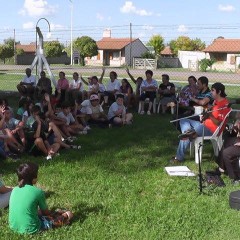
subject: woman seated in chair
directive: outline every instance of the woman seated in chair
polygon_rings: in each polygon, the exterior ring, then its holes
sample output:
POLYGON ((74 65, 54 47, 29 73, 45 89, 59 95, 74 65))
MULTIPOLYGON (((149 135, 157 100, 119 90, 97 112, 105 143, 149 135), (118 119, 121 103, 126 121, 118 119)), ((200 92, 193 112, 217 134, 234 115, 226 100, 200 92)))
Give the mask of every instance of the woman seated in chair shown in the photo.
POLYGON ((180 162, 184 161, 185 153, 188 148, 190 144, 190 139, 192 139, 202 135, 204 132, 204 136, 212 136, 212 135, 218 127, 230 110, 228 107, 228 101, 226 98, 225 90, 225 86, 221 83, 218 82, 213 84, 211 89, 212 95, 214 99, 214 104, 211 112, 207 112, 202 120, 203 122, 198 121, 190 119, 184 119, 180 120, 180 126, 182 134, 179 136, 180 140, 177 151, 176 156, 169 161, 172 163, 180 162))
POLYGON ((140 99, 141 109, 140 114, 144 114, 144 103, 146 98, 149 98, 149 104, 147 112, 148 115, 151 115, 151 109, 153 105, 154 100, 156 97, 156 92, 158 85, 157 86, 157 81, 152 78, 153 74, 154 73, 150 70, 148 70, 145 72, 146 78, 147 79, 143 81, 140 87, 141 92, 140 99))
POLYGON ((130 84, 127 79, 123 78, 125 79, 122 79, 122 84, 120 88, 119 92, 124 95, 124 103, 127 108, 128 109, 129 109, 131 102, 133 98, 133 90, 130 84))
POLYGON ((163 74, 162 77, 162 83, 160 84, 158 92, 159 92, 160 96, 160 103, 162 107, 162 111, 163 115, 165 113, 168 106, 168 104, 177 102, 176 101, 175 90, 175 86, 174 84, 169 82, 169 75, 165 74, 163 74))

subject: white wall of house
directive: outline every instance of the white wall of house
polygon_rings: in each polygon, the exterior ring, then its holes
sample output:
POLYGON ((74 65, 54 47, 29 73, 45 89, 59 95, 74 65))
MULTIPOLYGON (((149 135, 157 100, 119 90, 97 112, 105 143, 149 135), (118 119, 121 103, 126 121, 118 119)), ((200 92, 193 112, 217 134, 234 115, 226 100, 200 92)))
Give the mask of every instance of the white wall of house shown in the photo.
POLYGON ((212 68, 213 70, 228 71, 236 71, 234 70, 238 69, 238 65, 240 64, 240 55, 239 58, 237 53, 237 55, 235 54, 227 54, 226 59, 226 61, 217 61, 217 62, 213 64, 212 68))
POLYGON ((183 68, 191 69, 191 65, 190 67, 191 63, 193 67, 195 64, 197 67, 199 61, 205 58, 208 58, 204 52, 192 51, 178 51, 178 57, 181 64, 183 68))
POLYGON ((98 50, 99 58, 98 60, 98 55, 94 56, 90 58, 85 58, 85 63, 86 65, 90 65, 94 66, 94 65, 98 66, 98 65, 102 66, 103 64, 103 50, 98 50))

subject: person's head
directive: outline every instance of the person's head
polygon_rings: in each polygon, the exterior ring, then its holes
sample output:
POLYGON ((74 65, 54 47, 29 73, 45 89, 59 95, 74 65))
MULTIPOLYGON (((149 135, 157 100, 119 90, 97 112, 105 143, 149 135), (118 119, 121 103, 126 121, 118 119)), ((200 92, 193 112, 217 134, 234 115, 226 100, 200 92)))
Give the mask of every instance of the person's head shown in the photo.
POLYGON ((193 76, 189 76, 188 78, 188 82, 190 86, 196 85, 197 81, 197 79, 193 76))
POLYGON ((7 121, 11 119, 12 115, 12 114, 11 110, 7 107, 6 106, 4 110, 5 120, 7 120, 7 121))
POLYGON ((167 74, 162 74, 162 81, 164 85, 165 83, 165 85, 169 83, 169 75, 167 74))
POLYGON ((25 109, 28 101, 27 98, 22 98, 19 100, 18 107, 20 108, 24 108, 25 109))
POLYGON ((138 77, 136 80, 138 85, 142 85, 141 84, 143 80, 143 78, 142 77, 138 77))
POLYGON ((115 71, 111 71, 109 76, 112 82, 113 81, 116 79, 117 79, 117 73, 115 71))
POLYGON ((97 94, 92 94, 90 97, 90 101, 92 106, 95 107, 99 104, 99 98, 97 94))
POLYGON ((28 77, 32 76, 31 75, 31 69, 30 68, 26 68, 25 72, 28 77))
POLYGON ((36 105, 34 105, 31 109, 31 113, 33 117, 38 116, 36 115, 40 116, 39 115, 41 111, 41 110, 40 106, 36 105))
POLYGON ((92 84, 97 84, 98 83, 98 79, 97 76, 92 76, 92 84))
POLYGON ((43 78, 47 77, 46 76, 46 75, 45 71, 41 71, 40 73, 40 77, 43 78))
POLYGON ((124 101, 124 95, 121 94, 117 94, 116 99, 117 104, 119 105, 123 105, 124 101))
POLYGON ((204 76, 200 76, 202 77, 198 78, 197 84, 198 88, 199 91, 203 91, 201 90, 208 88, 208 78, 204 76))
POLYGON ((224 98, 228 95, 225 93, 225 87, 222 83, 218 82, 217 82, 213 84, 211 88, 212 95, 215 100, 217 96, 219 96, 223 98, 224 98))
POLYGON ((26 185, 32 185, 36 183, 37 182, 38 172, 39 167, 38 166, 36 163, 29 162, 27 163, 22 164, 17 168, 18 184, 20 188, 25 186, 26 185))
POLYGON ((125 88, 130 86, 130 85, 129 81, 125 78, 123 78, 122 81, 122 86, 125 88))
POLYGON ((62 112, 66 115, 70 113, 71 111, 70 104, 67 102, 63 102, 61 108, 62 108, 62 112))
POLYGON ((80 75, 76 72, 73 73, 73 78, 74 80, 78 80, 79 76, 80 75))
POLYGON ((59 72, 59 77, 60 79, 64 79, 65 77, 65 73, 62 71, 59 72))
POLYGON ((2 98, 4 99, 0 99, 0 106, 9 106, 8 101, 6 98, 2 98))
POLYGON ((147 80, 151 80, 153 75, 153 72, 150 70, 146 70, 145 74, 147 79, 147 80))

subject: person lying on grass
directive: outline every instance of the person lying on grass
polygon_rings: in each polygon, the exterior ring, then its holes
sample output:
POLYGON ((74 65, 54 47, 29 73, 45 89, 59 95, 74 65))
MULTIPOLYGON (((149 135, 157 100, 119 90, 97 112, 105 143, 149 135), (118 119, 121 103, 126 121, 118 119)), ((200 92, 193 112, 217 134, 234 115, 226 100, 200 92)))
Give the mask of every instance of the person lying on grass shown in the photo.
POLYGON ((64 210, 54 211, 50 211, 47 206, 44 193, 41 189, 34 186, 36 184, 38 177, 38 165, 34 163, 30 162, 19 165, 17 169, 18 182, 18 186, 13 189, 10 197, 9 208, 9 224, 10 228, 15 232, 22 234, 31 234, 57 227, 68 225, 73 216, 72 212, 64 210))
POLYGON ((212 85, 211 92, 214 99, 213 107, 212 108, 212 112, 206 113, 203 122, 198 121, 190 119, 184 119, 180 120, 180 126, 182 134, 179 136, 180 140, 177 151, 176 156, 171 159, 169 163, 176 163, 184 161, 185 154, 190 144, 190 139, 193 139, 199 136, 203 136, 202 135, 204 131, 204 136, 212 136, 212 135, 224 119, 227 114, 230 110, 227 106, 229 102, 226 98, 225 87, 222 83, 218 82, 212 85))
POLYGON ((111 124, 119 126, 132 123, 133 117, 132 113, 126 113, 126 108, 123 103, 124 103, 124 97, 122 94, 118 94, 116 98, 116 102, 115 102, 110 106, 108 114, 108 118, 110 123, 111 124))

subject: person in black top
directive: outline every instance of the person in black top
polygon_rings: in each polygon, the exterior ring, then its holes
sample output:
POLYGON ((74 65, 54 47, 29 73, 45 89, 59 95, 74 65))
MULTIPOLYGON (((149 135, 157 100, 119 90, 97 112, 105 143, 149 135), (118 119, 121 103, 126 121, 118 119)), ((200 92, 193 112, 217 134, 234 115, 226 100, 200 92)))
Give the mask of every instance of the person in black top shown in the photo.
POLYGON ((162 82, 159 87, 159 91, 160 97, 161 98, 160 103, 162 107, 162 113, 164 113, 166 112, 167 104, 171 102, 176 102, 175 90, 175 86, 174 84, 169 82, 169 75, 165 74, 163 74, 162 77, 162 82))

